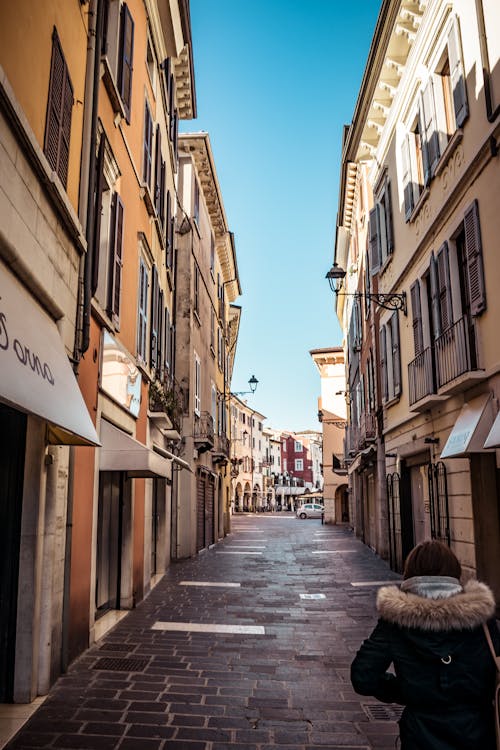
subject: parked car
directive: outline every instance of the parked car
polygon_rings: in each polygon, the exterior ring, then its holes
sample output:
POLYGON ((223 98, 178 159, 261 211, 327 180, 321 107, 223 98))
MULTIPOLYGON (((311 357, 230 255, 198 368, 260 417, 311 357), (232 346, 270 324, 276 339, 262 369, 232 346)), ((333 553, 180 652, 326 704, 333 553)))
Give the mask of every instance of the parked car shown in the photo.
POLYGON ((312 518, 321 518, 324 512, 324 506, 316 503, 307 503, 300 505, 296 512, 296 516, 301 519, 312 518))

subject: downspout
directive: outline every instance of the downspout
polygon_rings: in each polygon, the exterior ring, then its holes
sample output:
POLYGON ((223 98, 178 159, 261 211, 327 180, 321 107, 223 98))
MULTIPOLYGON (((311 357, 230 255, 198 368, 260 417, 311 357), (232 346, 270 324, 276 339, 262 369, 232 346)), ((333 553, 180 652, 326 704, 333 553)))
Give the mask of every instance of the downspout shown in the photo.
MULTIPOLYGON (((76 375, 82 354, 88 350, 90 322, 90 286, 92 274, 93 234, 95 210, 94 203, 98 93, 100 77, 100 59, 104 17, 102 0, 92 0, 89 10, 89 25, 86 62, 85 103, 82 137, 82 155, 80 173, 79 217, 81 222, 86 228, 87 249, 82 258, 79 277, 79 293, 73 362, 76 375)), ((74 494, 74 473, 75 449, 72 445, 69 452, 68 475, 68 490, 66 516, 62 626, 61 663, 62 673, 66 671, 70 662, 69 642, 70 592, 74 494)))
POLYGON ((492 108, 493 106, 491 84, 491 71, 488 53, 483 4, 483 0, 476 0, 476 13, 478 26, 480 47, 481 58, 483 74, 483 81, 486 104, 486 112, 488 121, 491 123, 495 121, 500 113, 500 103, 493 112, 492 108))

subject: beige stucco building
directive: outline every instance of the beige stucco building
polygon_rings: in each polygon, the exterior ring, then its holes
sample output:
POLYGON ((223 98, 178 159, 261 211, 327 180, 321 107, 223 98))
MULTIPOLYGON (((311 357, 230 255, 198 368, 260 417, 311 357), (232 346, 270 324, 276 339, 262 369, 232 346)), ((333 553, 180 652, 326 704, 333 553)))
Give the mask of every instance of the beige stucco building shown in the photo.
POLYGON ((498 145, 500 134, 500 6, 493 0, 426 1, 383 0, 353 119, 344 136, 335 261, 347 274, 337 300, 337 311, 346 335, 351 437, 362 425, 361 415, 373 413, 372 435, 368 446, 355 439, 350 447, 350 488, 357 496, 356 531, 399 570, 408 551, 416 543, 431 536, 449 543, 460 558, 465 573, 486 580, 500 597, 500 545, 498 436, 495 424, 500 384, 500 349, 495 325, 500 313, 497 290, 500 279, 497 244, 500 231, 498 145))

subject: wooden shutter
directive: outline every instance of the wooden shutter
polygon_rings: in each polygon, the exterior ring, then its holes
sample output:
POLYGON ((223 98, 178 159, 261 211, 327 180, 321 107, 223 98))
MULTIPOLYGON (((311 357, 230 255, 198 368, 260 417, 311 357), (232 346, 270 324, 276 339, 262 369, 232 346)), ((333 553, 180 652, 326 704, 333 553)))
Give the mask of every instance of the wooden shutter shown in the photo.
POLYGON ((110 272, 108 302, 108 313, 112 319, 116 328, 119 328, 120 316, 121 285, 122 269, 123 263, 122 259, 123 253, 123 231, 124 207, 120 197, 117 193, 114 193, 112 200, 112 209, 111 213, 112 221, 111 244, 110 249, 110 272))
POLYGON ((151 188, 152 166, 152 151, 153 129, 152 119, 148 103, 145 101, 144 131, 143 154, 143 181, 147 186, 151 188))
POLYGON ((137 343, 138 357, 144 362, 146 362, 146 344, 147 322, 148 279, 148 274, 146 266, 141 257, 140 261, 139 278, 138 331, 138 338, 137 343))
POLYGON ((412 309, 414 350, 416 358, 422 352, 424 347, 423 342, 423 336, 422 317, 421 304, 420 285, 417 280, 410 288, 411 302, 412 309))
POLYGON ((473 316, 479 316, 486 308, 486 293, 484 279, 484 274, 480 228, 478 208, 478 204, 475 200, 466 211, 464 220, 465 242, 467 273, 467 280, 469 293, 470 307, 470 311, 473 316))
POLYGON ((168 307, 165 307, 164 330, 164 349, 165 367, 167 376, 169 376, 171 372, 172 353, 171 350, 172 343, 171 334, 171 329, 170 312, 168 307))
POLYGON ((448 49, 450 69, 450 74, 456 123, 457 127, 461 127, 468 116, 468 108, 466 87, 462 56, 460 33, 458 18, 454 16, 453 24, 448 37, 448 49))
POLYGON ((437 253, 437 277, 439 305, 440 325, 441 333, 446 330, 453 324, 453 316, 452 311, 449 266, 448 244, 445 241, 437 253))
POLYGON ((175 80, 172 72, 169 79, 169 102, 168 109, 170 117, 170 140, 173 141, 173 119, 175 108, 175 80))
POLYGON ((100 244, 102 205, 102 200, 104 185, 104 162, 105 140, 104 132, 102 133, 99 146, 96 167, 96 179, 94 221, 93 243, 92 250, 92 265, 91 288, 91 295, 95 294, 98 286, 99 274, 100 244))
POLYGON ((404 196, 405 212, 405 219, 408 221, 412 213, 414 206, 414 191, 412 179, 411 168, 410 135, 413 135, 408 133, 405 137, 402 147, 402 179, 404 196))
POLYGON ((52 53, 44 146, 44 152, 52 169, 57 173, 62 183, 66 188, 68 175, 69 159, 69 153, 73 99, 73 89, 57 32, 54 26, 52 37, 52 53))
POLYGON ((130 120, 130 116, 132 85, 133 59, 134 29, 134 23, 127 5, 124 3, 121 8, 120 27, 119 59, 118 66, 118 88, 125 111, 128 123, 130 120))
POLYGON ((387 361, 387 351, 386 328, 387 327, 383 326, 380 329, 380 369, 382 385, 383 402, 388 400, 388 384, 387 361))
POLYGON ((428 185, 436 167, 440 157, 439 138, 436 115, 433 84, 432 78, 430 78, 421 95, 421 113, 422 141, 422 150, 424 173, 424 184, 428 185))
POLYGON ((163 230, 164 235, 165 233, 166 224, 165 221, 165 204, 166 182, 166 164, 164 160, 161 161, 160 180, 160 189, 159 212, 159 217, 163 230))
POLYGON ((401 365, 400 348, 399 325, 399 319, 397 311, 392 314, 390 321, 391 329, 392 359, 393 386, 394 396, 400 396, 402 388, 401 381, 401 365))
POLYGON ((160 127, 158 124, 156 128, 155 153, 155 173, 154 192, 155 208, 159 218, 161 214, 161 196, 162 174, 161 143, 161 136, 160 127))
POLYGON ((371 305, 370 297, 369 296, 371 292, 371 277, 369 257, 369 253, 370 252, 366 251, 365 256, 365 306, 365 317, 368 317, 370 313, 371 305))
POLYGON ((159 366, 158 354, 159 340, 159 313, 158 309, 159 305, 159 280, 156 266, 153 266, 152 272, 151 297, 150 352, 150 365, 155 368, 159 366))
POLYGON ((393 223, 392 206, 391 185, 390 181, 387 181, 384 193, 384 203, 385 219, 387 251, 387 255, 393 254, 394 249, 394 240, 393 223))
POLYGON ((381 258, 380 237, 380 218, 379 213, 380 209, 380 205, 376 204, 374 208, 369 211, 369 227, 368 231, 369 237, 370 263, 371 274, 373 275, 379 271, 381 258))
POLYGON ((173 254, 173 240, 171 228, 172 224, 172 219, 171 196, 170 191, 167 191, 166 198, 166 220, 165 218, 166 226, 166 268, 172 268, 173 254))
POLYGON ((439 290, 437 264, 434 254, 431 254, 429 271, 430 281, 431 301, 433 336, 435 341, 441 334, 441 322, 440 309, 439 290))

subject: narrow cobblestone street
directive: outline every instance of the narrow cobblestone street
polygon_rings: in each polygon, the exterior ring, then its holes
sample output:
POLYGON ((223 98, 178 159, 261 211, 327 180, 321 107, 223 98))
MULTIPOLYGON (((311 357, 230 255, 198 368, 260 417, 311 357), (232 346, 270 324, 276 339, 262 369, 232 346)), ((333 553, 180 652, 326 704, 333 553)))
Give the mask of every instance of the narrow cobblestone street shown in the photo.
POLYGON ((92 750, 159 750, 165 748, 192 750, 224 750, 232 746, 243 750, 335 748, 387 748, 395 746, 397 710, 356 695, 349 684, 349 665, 358 646, 374 625, 376 584, 396 579, 389 567, 343 527, 323 526, 319 520, 300 521, 287 514, 234 516, 231 536, 197 558, 173 565, 147 599, 71 666, 69 673, 60 678, 41 707, 7 747, 11 750, 25 748, 88 748, 92 750))

